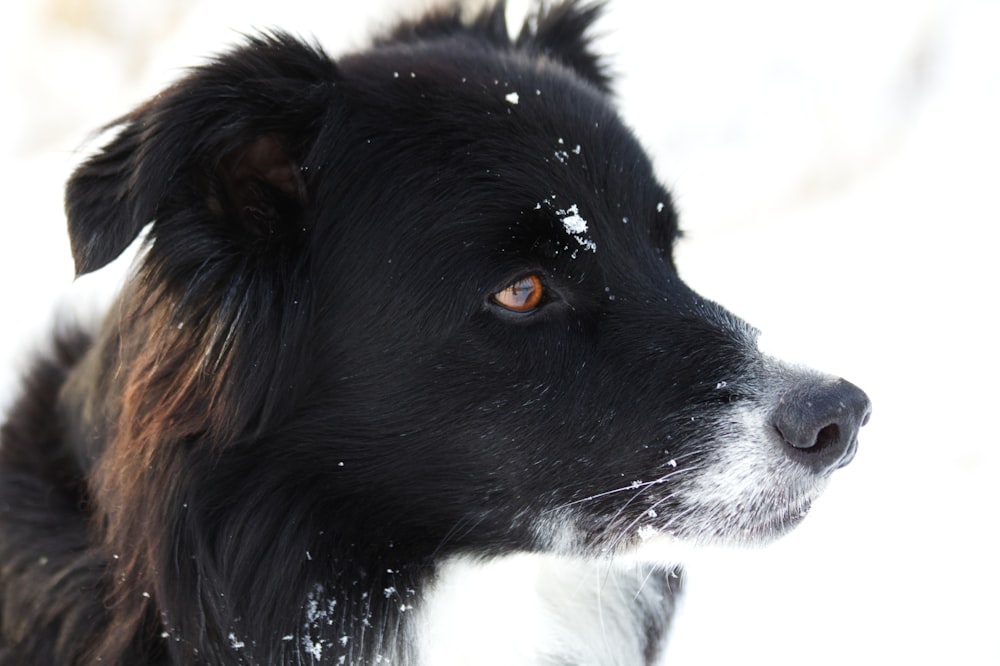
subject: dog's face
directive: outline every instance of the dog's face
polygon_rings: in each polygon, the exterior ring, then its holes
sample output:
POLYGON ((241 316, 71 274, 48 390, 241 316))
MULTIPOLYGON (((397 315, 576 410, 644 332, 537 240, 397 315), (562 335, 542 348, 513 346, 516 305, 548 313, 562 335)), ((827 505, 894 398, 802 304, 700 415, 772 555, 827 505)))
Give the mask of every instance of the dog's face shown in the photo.
POLYGON ((69 189, 68 208, 79 271, 102 266, 153 220, 137 277, 123 295, 118 332, 125 340, 124 410, 157 417, 133 419, 194 446, 209 448, 242 472, 259 463, 315 497, 316 514, 352 516, 366 539, 450 549, 533 549, 590 553, 628 550, 657 533, 704 541, 759 542, 775 537, 798 522, 833 470, 849 461, 869 406, 864 394, 847 383, 786 366, 757 352, 753 329, 683 284, 672 260, 678 217, 640 145, 614 112, 605 77, 583 36, 594 13, 574 6, 553 12, 513 42, 501 35, 496 11, 461 29, 444 17, 401 31, 371 50, 333 62, 282 36, 258 40, 206 67, 128 118, 110 146, 82 167, 69 189), (156 375, 167 357, 177 379, 156 375))

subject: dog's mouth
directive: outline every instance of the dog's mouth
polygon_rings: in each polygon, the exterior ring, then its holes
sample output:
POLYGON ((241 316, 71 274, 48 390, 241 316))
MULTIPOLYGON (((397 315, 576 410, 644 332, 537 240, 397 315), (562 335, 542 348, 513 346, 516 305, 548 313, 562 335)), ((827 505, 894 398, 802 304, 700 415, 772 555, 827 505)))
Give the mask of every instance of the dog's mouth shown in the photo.
POLYGON ((745 546, 759 546, 771 543, 796 528, 806 517, 820 491, 813 494, 792 498, 767 501, 751 506, 740 506, 728 515, 723 514, 719 519, 709 519, 700 532, 695 535, 696 539, 717 543, 745 546))
POLYGON ((754 540, 779 538, 797 527, 806 517, 812 506, 813 498, 809 497, 804 499, 797 503, 786 507, 761 522, 759 528, 745 530, 748 536, 754 540))
POLYGON ((662 520, 651 518, 642 521, 623 540, 624 552, 641 553, 655 552, 668 543, 673 550, 679 543, 690 546, 716 546, 757 547, 766 545, 780 538, 794 529, 804 520, 820 492, 818 490, 806 495, 783 499, 771 498, 770 502, 757 503, 713 504, 702 502, 692 502, 672 516, 667 516, 662 520))

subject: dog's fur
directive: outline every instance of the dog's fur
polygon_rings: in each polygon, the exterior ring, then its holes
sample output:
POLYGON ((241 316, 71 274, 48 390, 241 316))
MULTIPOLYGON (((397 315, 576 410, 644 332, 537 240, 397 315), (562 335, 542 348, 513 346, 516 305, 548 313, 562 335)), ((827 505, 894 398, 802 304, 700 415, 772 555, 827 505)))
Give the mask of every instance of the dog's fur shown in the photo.
POLYGON ((364 51, 332 60, 317 48, 280 33, 259 36, 210 62, 114 124, 108 144, 79 167, 66 188, 69 228, 78 274, 95 272, 149 228, 132 275, 99 331, 61 335, 54 353, 36 365, 3 428, 0 462, 0 658, 2 664, 652 664, 658 659, 680 581, 670 562, 624 565, 622 558, 660 540, 764 543, 796 524, 833 470, 849 461, 869 402, 847 382, 788 367, 757 352, 754 330, 682 284, 672 262, 677 216, 648 159, 613 111, 609 77, 586 35, 600 8, 571 1, 539 12, 514 39, 508 35, 502 3, 468 19, 447 10, 402 25, 364 51), (527 276, 538 276, 546 291, 535 307, 515 313, 496 295, 527 276), (458 620, 465 619, 479 652, 463 651, 458 620))

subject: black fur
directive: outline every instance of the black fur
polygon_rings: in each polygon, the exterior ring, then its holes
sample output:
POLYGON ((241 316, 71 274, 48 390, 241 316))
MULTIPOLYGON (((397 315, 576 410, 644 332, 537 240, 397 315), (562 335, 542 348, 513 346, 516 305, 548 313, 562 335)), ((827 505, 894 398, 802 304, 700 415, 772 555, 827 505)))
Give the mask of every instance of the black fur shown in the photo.
MULTIPOLYGON (((412 610, 446 556, 558 551, 552 531, 571 527, 573 555, 600 558, 635 546, 635 527, 652 523, 680 536, 705 536, 678 518, 690 510, 665 480, 678 470, 699 474, 729 406, 760 403, 761 386, 781 376, 756 352, 753 329, 689 290, 677 277, 670 254, 679 230, 669 194, 657 183, 645 154, 611 108, 609 75, 586 37, 599 7, 570 1, 538 15, 515 39, 507 36, 502 3, 470 19, 448 10, 399 27, 365 51, 331 60, 320 49, 278 32, 251 38, 113 124, 114 138, 68 182, 66 206, 77 273, 96 271, 118 255, 149 225, 138 265, 100 332, 63 339, 52 358, 37 365, 3 428, 0 466, 0 664, 368 664, 391 652, 399 663, 414 659, 412 610), (540 307, 527 315, 506 311, 491 296, 525 275, 540 275, 547 289, 540 307), (617 492, 639 479, 661 478, 650 491, 617 492), (587 232, 568 230, 574 212, 589 223, 587 232)), ((667 625, 677 581, 662 576, 663 610, 637 614, 652 663, 667 625)), ((763 538, 791 526, 794 517, 753 525, 763 538)))

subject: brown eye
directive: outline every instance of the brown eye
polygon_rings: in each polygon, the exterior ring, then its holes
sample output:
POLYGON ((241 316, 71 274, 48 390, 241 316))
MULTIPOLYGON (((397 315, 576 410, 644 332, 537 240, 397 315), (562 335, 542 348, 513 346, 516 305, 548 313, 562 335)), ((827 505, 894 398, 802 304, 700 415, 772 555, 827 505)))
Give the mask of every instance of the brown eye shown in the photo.
POLYGON ((501 291, 494 294, 493 299, 497 304, 512 312, 525 313, 537 308, 543 297, 543 287, 541 279, 536 275, 531 275, 514 282, 501 291))

